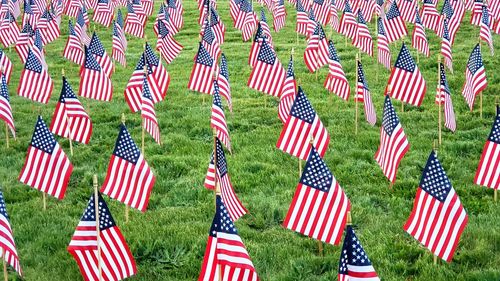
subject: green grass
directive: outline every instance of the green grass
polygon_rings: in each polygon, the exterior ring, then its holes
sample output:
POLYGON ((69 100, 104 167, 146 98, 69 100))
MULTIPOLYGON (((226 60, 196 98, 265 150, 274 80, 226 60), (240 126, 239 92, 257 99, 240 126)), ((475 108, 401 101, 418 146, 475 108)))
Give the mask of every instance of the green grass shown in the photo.
MULTIPOLYGON (((460 93, 467 59, 478 37, 479 29, 468 24, 469 12, 464 20, 453 49, 455 74, 448 73, 459 128, 455 134, 445 130, 439 157, 469 215, 469 221, 452 262, 433 265, 432 254, 401 229, 411 210, 421 173, 437 133, 437 108, 434 104, 437 71, 436 63, 441 41, 429 31, 431 58, 420 57, 419 65, 427 82, 428 91, 421 108, 406 106, 403 114, 397 101, 395 105, 411 146, 401 164, 393 190, 389 190, 387 181, 373 158, 379 142, 379 129, 382 112, 383 92, 389 72, 375 63, 375 58, 361 56, 379 119, 376 127, 369 126, 362 115, 358 136, 354 135, 354 104, 330 95, 322 86, 327 73, 327 68, 321 69, 317 78, 308 72, 302 58, 305 42, 301 36, 297 45, 294 31, 295 11, 287 4, 288 15, 286 27, 279 33, 273 33, 276 51, 282 63, 286 66, 291 48, 295 48, 296 76, 331 135, 331 142, 324 159, 351 200, 353 221, 358 235, 381 278, 387 280, 500 280, 500 207, 492 199, 493 191, 473 184, 474 173, 494 116, 494 96, 500 88, 496 67, 500 60, 483 50, 489 84, 484 94, 484 118, 480 119, 478 109, 470 113, 460 93)), ((185 47, 179 57, 167 67, 173 79, 166 99, 156 107, 164 145, 159 146, 147 135, 145 156, 158 179, 146 213, 131 211, 130 223, 124 224, 124 205, 108 199, 110 208, 137 261, 138 274, 129 280, 194 280, 198 277, 214 207, 213 194, 202 186, 212 146, 209 123, 211 99, 187 90, 187 84, 198 42, 198 13, 195 0, 186 0, 185 25, 176 38, 185 47)), ((49 199, 47 211, 42 211, 42 193, 17 182, 38 112, 49 124, 61 87, 60 73, 63 67, 73 88, 78 89, 78 67, 62 58, 67 31, 67 17, 62 20, 62 37, 46 47, 46 57, 56 87, 48 105, 37 104, 17 96, 16 89, 22 67, 14 50, 7 53, 15 65, 10 90, 18 137, 7 150, 4 144, 4 132, 0 133, 0 142, 3 158, 0 162, 0 182, 3 188, 22 265, 27 280, 82 280, 76 263, 66 250, 92 189, 92 174, 97 173, 102 184, 118 130, 121 112, 126 112, 128 127, 134 139, 140 144, 140 115, 130 113, 123 96, 123 90, 142 51, 143 40, 129 37, 126 68, 117 66, 113 79, 115 90, 112 102, 104 103, 81 98, 94 123, 94 132, 89 145, 75 145, 71 160, 75 167, 64 201, 49 199)), ((317 242, 285 229, 281 226, 298 181, 298 160, 274 148, 282 126, 277 116, 277 101, 245 86, 251 70, 246 62, 251 43, 242 43, 240 33, 231 26, 228 2, 219 3, 219 11, 228 30, 222 48, 228 59, 235 113, 226 113, 234 151, 228 158, 229 173, 238 195, 250 213, 235 223, 262 280, 336 280, 340 246, 325 245, 324 256, 318 255, 317 242)), ((356 49, 337 34, 329 35, 335 42, 349 81, 354 86, 356 49)), ((97 30, 109 54, 111 50, 111 31, 97 25, 97 30)), ((68 140, 57 138, 63 149, 69 154, 68 140)), ((155 38, 152 30, 153 16, 147 26, 148 38, 155 38)), ((392 48, 394 60, 402 43, 396 43, 392 48)), ((12 281, 20 278, 10 271, 12 281)), ((374 35, 373 22, 368 25, 374 35)))

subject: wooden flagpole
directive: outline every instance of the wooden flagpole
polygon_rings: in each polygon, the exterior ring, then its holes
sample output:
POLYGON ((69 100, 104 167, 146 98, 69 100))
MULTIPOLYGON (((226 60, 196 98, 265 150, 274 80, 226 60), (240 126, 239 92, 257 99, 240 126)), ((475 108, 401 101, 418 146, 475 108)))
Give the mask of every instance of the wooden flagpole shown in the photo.
POLYGON ((3 267, 4 281, 8 281, 8 277, 7 264, 5 260, 5 252, 4 250, 4 254, 2 258, 3 263, 3 267))
POLYGON ((438 96, 438 144, 441 145, 442 143, 442 104, 441 85, 441 78, 440 71, 441 61, 441 57, 439 53, 438 56, 438 71, 437 75, 438 79, 438 88, 437 92, 438 96))
MULTIPOLYGON (((438 149, 437 140, 435 139, 434 138, 432 148, 436 155, 437 157, 438 149)), ((431 251, 431 254, 433 254, 433 264, 436 265, 437 265, 438 260, 438 256, 433 253, 431 251)))
POLYGON ((356 57, 355 65, 356 63, 355 72, 356 77, 355 82, 354 93, 355 113, 355 135, 359 134, 358 133, 358 103, 357 92, 359 75, 358 74, 359 68, 358 70, 360 57, 360 53, 358 50, 358 54, 357 52, 356 57))
MULTIPOLYGON (((323 242, 321 240, 317 240, 318 248, 318 254, 322 256, 323 254, 323 242)), ((311 134, 310 138, 310 142, 309 140, 311 146, 315 145, 314 144, 314 138, 311 134)))
MULTIPOLYGON (((67 128, 68 137, 69 141, 70 149, 70 155, 73 156, 73 151, 72 136, 71 131, 69 118, 67 114, 65 114, 65 118, 67 123, 66 129, 67 128)), ((65 76, 65 72, 64 67, 61 71, 61 74, 64 79, 65 76)))
MULTIPOLYGON (((392 86, 389 84, 387 87, 387 93, 386 93, 389 97, 390 95, 392 90, 392 86)), ((392 181, 390 181, 389 186, 389 190, 391 190, 392 191, 394 184, 392 181)))
POLYGON ((100 234, 99 208, 99 202, 98 187, 97 176, 95 173, 93 177, 94 197, 95 214, 96 222, 96 230, 97 252, 98 274, 98 280, 100 281, 102 280, 102 276, 101 255, 100 234))
MULTIPOLYGON (((125 223, 128 223, 129 221, 129 206, 127 205, 125 205, 125 223)), ((125 115, 123 112, 121 116, 121 121, 124 126, 125 126, 125 122, 126 120, 125 115)))

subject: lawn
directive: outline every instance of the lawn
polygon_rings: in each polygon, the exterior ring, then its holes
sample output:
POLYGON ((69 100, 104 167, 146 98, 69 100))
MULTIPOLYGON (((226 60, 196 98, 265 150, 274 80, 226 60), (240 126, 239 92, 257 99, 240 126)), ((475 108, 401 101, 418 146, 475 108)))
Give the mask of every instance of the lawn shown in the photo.
MULTIPOLYGON (((478 38, 480 28, 469 25, 470 11, 465 17, 453 48, 455 74, 448 73, 457 119, 457 133, 445 131, 438 155, 470 218, 452 262, 433 264, 433 256, 401 228, 410 213, 422 170, 436 138, 438 109, 434 102, 440 41, 431 31, 427 31, 431 50, 430 58, 420 57, 419 66, 427 82, 427 94, 421 107, 405 106, 404 113, 398 100, 394 104, 411 146, 400 167, 393 190, 373 158, 379 142, 379 129, 382 115, 383 93, 389 74, 375 59, 362 54, 362 60, 377 112, 378 122, 373 128, 361 118, 358 135, 354 134, 354 105, 328 93, 322 86, 328 70, 324 67, 317 76, 308 72, 301 56, 306 45, 303 36, 296 41, 294 8, 286 3, 288 14, 286 28, 272 36, 280 60, 286 67, 291 50, 295 48, 295 75, 332 137, 324 159, 352 202, 352 216, 357 234, 382 280, 500 280, 500 203, 493 203, 493 191, 473 184, 475 171, 495 114, 494 101, 500 86, 496 66, 500 61, 483 46, 483 54, 489 85, 484 94, 483 119, 479 115, 478 106, 470 113, 461 93, 467 59, 478 38)), ((176 38, 184 47, 179 57, 167 67, 172 79, 166 99, 156 107, 162 135, 162 147, 146 134, 145 156, 157 177, 147 212, 131 211, 129 224, 124 221, 124 204, 105 198, 137 261, 138 274, 129 280, 194 280, 198 277, 214 207, 213 193, 202 187, 212 147, 212 131, 209 126, 211 98, 186 89, 199 39, 198 11, 195 0, 185 0, 185 26, 176 38)), ((92 190, 92 175, 96 173, 102 184, 118 131, 121 113, 125 113, 127 125, 135 141, 141 145, 141 115, 131 113, 124 99, 123 90, 142 51, 144 40, 128 37, 127 68, 117 66, 113 78, 114 98, 107 103, 80 98, 93 120, 94 130, 89 146, 74 144, 74 155, 69 157, 75 167, 64 200, 49 199, 47 211, 42 211, 42 193, 17 182, 38 113, 49 125, 61 88, 61 72, 63 68, 74 90, 78 89, 78 67, 61 57, 67 36, 67 16, 62 19, 62 37, 45 47, 50 73, 55 82, 54 92, 48 105, 37 104, 18 96, 16 91, 22 66, 14 50, 5 50, 15 66, 9 87, 18 138, 5 148, 3 129, 0 135, 0 148, 4 156, 0 163, 0 180, 26 280, 82 280, 78 267, 66 249, 92 190)), ((282 126, 277 116, 278 101, 248 88, 246 83, 251 71, 247 61, 251 43, 242 41, 240 32, 232 27, 228 1, 219 1, 218 10, 227 28, 226 42, 221 46, 228 60, 234 107, 234 112, 226 114, 234 150, 227 158, 231 179, 239 197, 250 213, 238 221, 236 225, 262 280, 336 280, 340 246, 325 245, 324 254, 319 256, 316 241, 281 227, 299 179, 298 160, 275 148, 282 126)), ((356 49, 328 27, 327 34, 335 43, 350 85, 354 86, 356 49)), ((111 30, 98 25, 93 26, 111 55, 111 30)), ((156 44, 152 26, 160 2, 149 20, 146 31, 151 44, 156 44)), ((391 45, 393 61, 397 56, 401 42, 391 45)), ((69 155, 69 140, 58 138, 60 144, 69 155)), ((375 37, 375 26, 373 21, 368 26, 375 37)), ((14 272, 10 272, 10 279, 19 280, 14 272)), ((265 11, 271 26, 271 13, 265 11)))

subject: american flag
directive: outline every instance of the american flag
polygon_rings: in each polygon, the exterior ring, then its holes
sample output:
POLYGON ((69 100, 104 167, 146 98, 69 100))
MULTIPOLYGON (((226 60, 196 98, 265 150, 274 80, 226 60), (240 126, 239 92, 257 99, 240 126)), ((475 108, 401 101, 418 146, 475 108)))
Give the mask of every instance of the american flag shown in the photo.
POLYGON ((356 89, 355 102, 360 102, 364 103, 364 107, 365 117, 368 123, 372 125, 375 125, 377 119, 376 116, 376 112, 372 101, 371 96, 370 90, 367 83, 364 72, 363 67, 359 60, 357 63, 357 68, 358 76, 357 85, 356 89))
POLYGON ((353 41, 353 44, 362 51, 368 54, 368 55, 373 56, 373 41, 368 28, 365 20, 362 14, 361 10, 359 10, 358 15, 358 19, 356 31, 353 41))
POLYGON ((475 0, 471 1, 473 4, 471 12, 472 11, 470 22, 473 25, 480 26, 482 21, 482 17, 483 11, 482 7, 483 5, 483 0, 475 0))
POLYGON ((137 11, 137 14, 131 2, 127 2, 127 18, 126 16, 125 22, 124 31, 129 34, 136 37, 143 38, 144 36, 145 21, 143 21, 141 16, 140 16, 137 11))
POLYGON ((393 183, 395 182, 398 167, 401 160, 409 149, 409 143, 397 115, 391 102, 390 97, 386 95, 384 106, 383 119, 382 126, 380 130, 380 145, 375 155, 375 159, 382 169, 385 176, 393 183))
POLYGON ((16 137, 14 122, 11 105, 10 104, 10 97, 8 91, 7 81, 5 75, 1 75, 0 94, 0 119, 4 120, 4 121, 10 130, 14 138, 16 137))
POLYGON ((287 13, 285 9, 284 2, 284 0, 278 0, 277 3, 272 10, 273 16, 273 27, 275 32, 279 32, 282 28, 284 28, 286 21, 286 17, 287 13))
POLYGON ((108 55, 97 34, 97 33, 94 32, 90 43, 88 47, 88 51, 93 55, 101 67, 101 70, 105 73, 107 77, 111 78, 111 77, 113 73, 113 63, 111 59, 108 55))
POLYGON ((80 9, 80 10, 76 18, 76 23, 74 27, 75 28, 75 32, 77 36, 82 43, 87 46, 90 44, 91 39, 88 34, 87 31, 87 25, 84 18, 83 9, 80 9))
POLYGON ((36 28, 40 30, 42 35, 43 44, 46 45, 51 42, 52 42, 59 37, 60 33, 59 25, 56 19, 52 15, 48 9, 46 9, 44 13, 43 13, 36 26, 36 28))
POLYGON ((322 25, 326 25, 327 24, 330 6, 330 0, 313 0, 312 2, 311 9, 313 10, 315 17, 316 21, 322 25))
POLYGON ((62 200, 64 198, 66 189, 73 169, 73 166, 64 152, 56 141, 53 135, 39 115, 28 150, 25 162, 18 179, 22 183, 62 200))
POLYGON ((328 146, 330 140, 330 136, 300 86, 298 88, 298 92, 292 106, 287 120, 282 130, 276 146, 281 150, 303 160, 307 160, 312 147, 322 156, 324 155, 328 146), (311 138, 313 139, 313 145, 310 144, 311 138))
POLYGON ((145 130, 151 135, 158 144, 161 144, 161 138, 159 125, 157 120, 152 96, 150 92, 148 78, 147 80, 147 75, 144 75, 143 82, 143 87, 142 100, 141 111, 142 125, 145 130))
POLYGON ((160 59, 154 52, 151 46, 146 42, 144 52, 145 62, 147 63, 149 71, 148 79, 150 87, 152 97, 155 104, 163 100, 168 90, 170 82, 170 76, 166 69, 163 65, 160 59))
POLYGON ((84 5, 86 7, 93 10, 96 8, 97 4, 97 0, 83 0, 82 2, 84 5))
POLYGON ((220 195, 216 195, 216 212, 210 229, 202 266, 198 281, 223 280, 258 281, 260 281, 249 255, 242 241, 234 224, 234 220, 230 216, 230 212, 220 195))
POLYGON ((4 18, 1 23, 0 30, 0 40, 2 43, 6 48, 12 45, 13 44, 15 44, 18 39, 20 31, 19 27, 16 22, 15 18, 12 14, 11 12, 7 12, 4 18))
POLYGON ((500 19, 500 8, 498 0, 493 0, 489 2, 489 6, 491 7, 491 14, 495 20, 496 20, 500 19))
POLYGON ((148 17, 152 15, 153 11, 153 7, 154 5, 153 0, 143 0, 141 1, 143 8, 144 12, 148 17))
POLYGON ((249 54, 248 63, 252 68, 254 67, 257 61, 257 58, 263 41, 268 38, 263 34, 263 32, 259 21, 256 30, 252 44, 249 54))
POLYGON ((182 5, 182 1, 180 0, 167 0, 167 4, 168 12, 170 19, 169 19, 178 31, 182 28, 184 24, 183 15, 182 15, 184 10, 182 5))
POLYGON ((284 227, 323 242, 335 245, 339 244, 346 221, 347 215, 350 209, 350 202, 346 195, 325 163, 314 147, 310 147, 310 152, 292 201, 283 224, 284 227))
POLYGON ((136 263, 128 246, 120 230, 116 224, 105 201, 100 194, 97 194, 98 213, 96 217, 95 195, 91 195, 86 208, 78 224, 67 249, 76 261, 85 280, 93 281, 100 280, 122 280, 137 273, 136 263))
POLYGON ((22 63, 25 63, 28 53, 30 47, 33 43, 33 39, 34 33, 32 26, 28 23, 26 23, 23 27, 19 34, 18 39, 15 44, 15 49, 19 56, 22 63))
POLYGON ((229 1, 230 5, 230 15, 233 22, 233 27, 236 23, 236 21, 239 14, 239 6, 242 0, 231 0, 229 1))
MULTIPOLYGON (((465 7, 463 1, 459 0, 452 0, 451 4, 452 10, 447 12, 447 16, 450 15, 449 22, 449 28, 452 44, 454 43, 455 37, 456 34, 465 15, 465 7)), ((446 5, 442 7, 445 9, 446 5)))
MULTIPOLYGON (((307 67, 310 72, 314 72, 320 68, 319 61, 319 30, 320 26, 321 25, 317 24, 314 31, 309 37, 307 40, 307 45, 303 55, 304 61, 307 67)), ((326 41, 326 38, 323 39, 326 41)))
POLYGON ((360 9, 362 12, 364 17, 367 22, 371 22, 374 12, 375 14, 376 4, 374 0, 361 0, 360 3, 360 9))
POLYGON ((418 5, 416 0, 398 0, 397 2, 402 17, 406 22, 415 23, 415 19, 414 12, 416 10, 418 10, 418 5))
POLYGON ((461 235, 468 221, 468 216, 434 151, 432 151, 426 163, 416 195, 413 208, 409 218, 404 226, 404 230, 407 232, 427 248, 435 255, 450 263, 453 256, 461 235))
POLYGON ((64 76, 63 78, 61 94, 53 115, 50 127, 51 132, 55 134, 81 143, 88 144, 92 134, 92 130, 93 126, 90 117, 79 100, 77 98, 72 88, 64 76))
POLYGON ((382 18, 378 18, 377 21, 378 36, 377 37, 377 58, 378 62, 388 69, 391 69, 391 55, 389 45, 389 43, 386 36, 384 25, 384 21, 382 18))
POLYGON ((12 63, 8 57, 6 55, 4 51, 0 49, 0 73, 5 76, 8 85, 10 82, 10 80, 12 72, 12 63))
POLYGON ((29 1, 24 1, 24 11, 22 21, 22 26, 25 26, 27 22, 28 23, 32 26, 36 26, 37 19, 32 8, 31 1, 27 0, 29 1))
POLYGON ((329 19, 329 23, 333 30, 337 32, 340 30, 340 21, 339 19, 337 10, 335 6, 335 0, 331 0, 330 10, 329 19))
POLYGON ((205 22, 203 34, 201 42, 212 58, 216 61, 217 61, 221 53, 220 45, 212 31, 209 24, 207 19, 207 21, 205 22))
POLYGON ((113 87, 112 83, 110 79, 102 69, 94 56, 87 47, 83 47, 85 48, 85 61, 80 70, 80 80, 79 95, 83 97, 89 98, 102 101, 111 101, 113 92, 113 87))
MULTIPOLYGON (((78 0, 67 0, 65 4, 65 10, 64 12, 67 16, 76 18, 80 10, 81 5, 82 5, 80 1, 78 0)), ((31 1, 25 1, 25 12, 26 10, 26 6, 30 7, 31 10, 31 5, 27 4, 31 1)))
POLYGON ((124 93, 125 99, 130 108, 132 112, 136 112, 140 110, 142 101, 143 82, 144 72, 144 68, 147 67, 143 53, 140 58, 125 88, 124 93))
POLYGON ((20 264, 19 257, 17 251, 11 226, 9 221, 10 221, 9 215, 8 215, 4 198, 3 194, 0 190, 0 220, 2 241, 0 244, 0 251, 2 254, 2 259, 7 263, 13 267, 20 276, 24 275, 23 274, 20 264))
POLYGON ((184 47, 176 41, 173 37, 171 33, 163 22, 164 21, 158 21, 158 36, 156 49, 160 51, 160 54, 165 61, 169 64, 178 56, 180 52, 184 47))
POLYGON ((228 108, 232 113, 232 104, 231 91, 229 79, 229 75, 227 61, 226 57, 223 53, 221 56, 220 67, 219 75, 217 77, 217 81, 219 88, 219 92, 221 96, 225 98, 228 104, 228 108))
POLYGON ((257 19, 252 7, 251 3, 247 0, 242 0, 239 6, 238 16, 235 23, 235 28, 242 30, 243 40, 248 41, 253 33, 256 27, 257 23, 257 19))
POLYGON ((207 19, 208 13, 210 9, 211 4, 211 0, 197 0, 198 4, 198 8, 200 12, 199 14, 198 23, 200 25, 202 25, 207 19))
POLYGON ((443 26, 443 34, 441 46, 441 55, 443 56, 445 65, 453 74, 453 63, 451 43, 448 30, 448 22, 445 18, 444 21, 443 26))
POLYGON ((107 27, 109 27, 113 19, 113 15, 114 11, 112 6, 111 4, 111 0, 98 0, 97 2, 97 6, 94 12, 93 18, 94 22, 98 23, 107 27))
POLYGON ((286 123, 293 103, 297 92, 297 84, 295 78, 294 71, 293 58, 294 57, 290 56, 290 60, 288 65, 286 77, 281 90, 280 99, 279 105, 278 116, 283 123, 286 123))
POLYGON ((440 63, 439 68, 440 74, 440 78, 437 91, 436 100, 436 104, 440 104, 440 103, 444 105, 445 121, 445 126, 449 129, 454 132, 456 129, 456 120, 453 106, 451 96, 451 92, 449 88, 444 67, 444 65, 440 63))
POLYGON ((482 18, 480 26, 480 39, 486 42, 488 45, 492 56, 494 53, 493 41, 491 32, 490 27, 490 18, 487 6, 483 4, 482 9, 482 18))
POLYGON ((11 12, 12 12, 13 16, 17 19, 21 14, 21 1, 19 0, 11 0, 10 2, 9 0, 8 7, 11 12))
POLYGON ((228 128, 225 116, 224 111, 219 92, 219 87, 218 83, 215 79, 213 82, 213 101, 211 113, 211 117, 210 124, 212 128, 216 130, 216 134, 218 139, 224 144, 229 151, 231 151, 231 145, 228 128))
POLYGON ((161 3, 160 6, 155 22, 153 26, 153 29, 156 35, 158 35, 159 28, 158 25, 160 21, 164 23, 165 26, 167 21, 168 19, 165 17, 168 16, 167 7, 166 9, 165 3, 161 3))
POLYGON ((369 281, 376 281, 380 280, 372 264, 355 233, 352 226, 349 224, 346 228, 346 233, 339 261, 338 280, 341 281, 346 281, 350 280, 355 281, 360 281, 364 280, 369 281))
POLYGON ((210 21, 210 26, 216 38, 217 42, 219 42, 219 44, 223 44, 225 35, 226 28, 224 24, 218 14, 216 10, 212 7, 211 6, 210 21))
POLYGON ((68 27, 69 35, 63 52, 63 56, 67 59, 79 65, 83 65, 85 58, 83 49, 80 41, 76 34, 71 20, 69 20, 68 25, 68 27))
POLYGON ((415 106, 420 106, 426 92, 426 84, 422 75, 405 44, 403 44, 388 82, 388 87, 390 86, 392 90, 390 93, 391 97, 397 99, 415 106))
POLYGON ((42 66, 42 62, 36 57, 32 49, 29 49, 28 56, 23 71, 22 71, 18 88, 18 95, 39 102, 47 104, 49 100, 52 93, 53 87, 53 82, 47 70, 42 66))
POLYGON ((211 94, 212 89, 213 73, 216 67, 216 63, 215 62, 201 42, 200 41, 198 52, 196 56, 195 61, 190 77, 188 84, 188 89, 199 92, 207 94, 211 94))
POLYGON ((343 99, 347 101, 349 98, 350 91, 350 87, 345 74, 342 67, 340 63, 340 58, 337 54, 334 44, 331 39, 329 42, 329 73, 324 83, 324 86, 329 92, 334 93, 343 99))
POLYGON ((390 7, 389 11, 386 15, 384 22, 384 26, 387 39, 389 44, 407 35, 407 30, 404 22, 401 16, 396 2, 393 2, 390 7))
POLYGON ((477 44, 472 51, 470 56, 468 60, 467 66, 465 72, 465 80, 463 88, 462 93, 471 111, 472 111, 474 105, 475 97, 483 91, 488 85, 484 66, 481 53, 480 44, 477 44))
POLYGON ((283 67, 272 48, 264 38, 257 56, 257 60, 255 66, 252 70, 247 85, 251 88, 265 93, 274 96, 278 97, 285 78, 285 71, 283 67))
POLYGON ((412 47, 427 57, 429 57, 430 54, 428 40, 426 36, 425 28, 422 24, 419 14, 418 9, 415 9, 415 24, 412 37, 412 47))
POLYGON ((88 16, 87 9, 87 8, 86 4, 82 4, 84 5, 81 5, 81 10, 84 21, 87 26, 91 25, 90 24, 90 20, 88 16))
POLYGON ((343 12, 340 22, 339 32, 345 36, 351 39, 354 39, 355 34, 356 36, 357 23, 356 19, 351 8, 349 4, 349 0, 345 0, 345 6, 343 12))
POLYGON ((34 54, 41 63, 44 69, 48 69, 48 66, 45 59, 45 52, 43 48, 44 46, 42 42, 42 36, 39 30, 40 29, 35 29, 34 41, 32 47, 33 54, 34 54))
POLYGON ((119 134, 108 166, 106 178, 101 189, 101 192, 131 207, 139 210, 145 212, 149 202, 149 198, 156 179, 136 144, 135 143, 124 124, 121 124, 119 134))
MULTIPOLYGON (((242 204, 238 198, 234 190, 229 177, 227 164, 225 156, 223 149, 222 144, 218 138, 216 140, 216 149, 217 175, 217 184, 220 185, 220 188, 222 200, 227 206, 229 214, 234 222, 248 212, 242 204)), ((216 189, 215 174, 214 156, 212 152, 212 154, 205 179, 204 186, 208 189, 216 189)))
POLYGON ((124 32, 122 28, 118 23, 114 21, 113 24, 113 28, 112 49, 112 57, 115 61, 119 62, 122 66, 126 66, 126 58, 125 54, 127 47, 127 41, 124 32))
POLYGON ((296 30, 299 34, 306 35, 307 33, 307 27, 309 19, 307 13, 302 5, 302 1, 301 0, 297 0, 296 11, 297 15, 296 24, 296 30))
POLYGON ((497 104, 497 113, 492 129, 488 138, 484 146, 480 161, 477 169, 474 181, 475 184, 489 187, 495 189, 500 189, 500 169, 497 168, 500 166, 500 108, 497 104))
POLYGON ((438 12, 437 13, 436 4, 431 0, 424 0, 421 14, 422 22, 425 27, 434 31, 437 33, 439 28, 440 16, 438 12))
POLYGON ((270 45, 273 45, 272 41, 272 37, 270 29, 265 15, 264 8, 261 8, 260 16, 260 20, 259 22, 261 26, 263 34, 266 36, 270 45))

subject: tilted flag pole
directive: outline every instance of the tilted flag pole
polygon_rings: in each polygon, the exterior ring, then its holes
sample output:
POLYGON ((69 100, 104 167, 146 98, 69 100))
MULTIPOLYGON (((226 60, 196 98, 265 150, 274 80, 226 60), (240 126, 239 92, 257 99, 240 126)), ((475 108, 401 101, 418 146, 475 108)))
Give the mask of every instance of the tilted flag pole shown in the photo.
MULTIPOLYGON (((437 146, 436 142, 437 143, 435 139, 433 141, 433 148, 432 148, 437 158, 438 151, 437 146)), ((433 264, 436 265, 437 265, 438 260, 438 256, 433 253, 432 254, 432 250, 431 253, 433 256, 433 264)), ((439 58, 439 55, 438 56, 439 58)))
POLYGON ((95 212, 96 224, 96 233, 97 249, 97 253, 98 275, 98 280, 101 281, 102 279, 101 255, 100 236, 100 232, 99 211, 99 202, 98 187, 98 183, 97 176, 95 173, 93 176, 94 199, 95 212))
MULTIPOLYGON (((323 241, 322 241, 318 239, 317 241, 318 245, 318 252, 320 256, 323 256, 323 241)), ((310 144, 313 145, 314 145, 314 138, 311 134, 310 139, 310 144)), ((302 172, 301 175, 299 176, 302 176, 302 172)), ((300 158, 299 161, 301 161, 300 158)))
MULTIPOLYGON (((68 132, 68 136, 70 148, 70 155, 73 156, 73 147, 71 131, 70 125, 70 121, 67 113, 65 114, 67 125, 66 127, 68 132)), ((64 67, 61 71, 61 74, 64 79, 65 76, 65 72, 64 67)))
MULTIPOLYGON (((483 91, 481 91, 480 94, 480 117, 482 120, 483 114, 483 91)), ((478 42, 479 49, 479 53, 481 53, 481 40, 480 36, 478 40, 479 44, 478 42)))
MULTIPOLYGON (((128 223, 129 221, 129 208, 130 208, 126 203, 125 206, 125 223, 128 223)), ((121 118, 121 123, 125 126, 126 119, 125 117, 125 113, 122 113, 121 118)), ((144 136, 143 139, 144 141, 144 136)))
POLYGON ((355 135, 359 134, 358 133, 358 108, 357 85, 359 77, 358 76, 360 57, 360 50, 358 50, 358 52, 356 55, 356 62, 355 60, 356 68, 355 72, 356 74, 356 83, 354 96, 355 110, 355 135))

